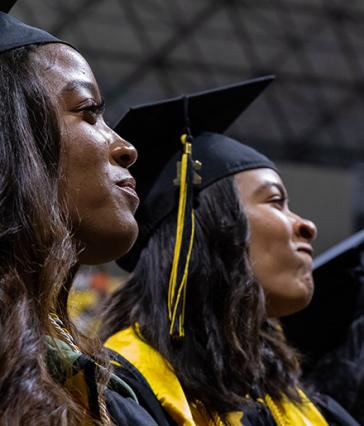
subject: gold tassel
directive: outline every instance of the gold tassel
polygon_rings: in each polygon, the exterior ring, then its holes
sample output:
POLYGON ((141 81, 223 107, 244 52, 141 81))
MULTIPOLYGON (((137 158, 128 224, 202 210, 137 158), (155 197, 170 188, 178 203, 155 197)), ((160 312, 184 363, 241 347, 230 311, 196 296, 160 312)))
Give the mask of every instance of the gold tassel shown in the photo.
POLYGON ((180 186, 176 233, 174 252, 168 292, 168 312, 170 324, 170 328, 169 332, 172 337, 180 338, 184 338, 184 323, 186 299, 186 293, 190 259, 192 251, 194 237, 195 223, 194 210, 192 206, 193 176, 193 166, 191 158, 192 150, 192 145, 188 140, 187 134, 181 135, 181 141, 184 147, 182 156, 178 181, 180 186), (184 244, 188 244, 187 253, 185 259, 181 258, 182 250, 184 244), (186 219, 190 214, 190 226, 186 223, 186 219))

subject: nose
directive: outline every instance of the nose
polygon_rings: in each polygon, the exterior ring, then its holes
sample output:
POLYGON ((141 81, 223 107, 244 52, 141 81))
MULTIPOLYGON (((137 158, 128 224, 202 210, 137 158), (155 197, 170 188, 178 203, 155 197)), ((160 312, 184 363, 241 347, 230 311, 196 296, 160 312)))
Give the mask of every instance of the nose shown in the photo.
POLYGON ((308 242, 312 242, 317 236, 317 228, 315 224, 311 221, 310 220, 301 218, 300 216, 296 216, 296 220, 294 224, 295 230, 296 235, 301 239, 302 239, 308 242))
POLYGON ((116 134, 115 133, 115 138, 114 142, 110 146, 110 151, 111 159, 115 162, 122 167, 127 168, 134 164, 138 156, 136 148, 131 144, 116 134))

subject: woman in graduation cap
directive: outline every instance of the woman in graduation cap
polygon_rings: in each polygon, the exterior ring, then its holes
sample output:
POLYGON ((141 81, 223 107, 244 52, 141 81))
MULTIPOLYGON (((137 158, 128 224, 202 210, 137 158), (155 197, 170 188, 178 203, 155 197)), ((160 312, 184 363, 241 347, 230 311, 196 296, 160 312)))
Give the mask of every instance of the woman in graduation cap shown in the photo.
POLYGON ((72 425, 87 424, 156 425, 151 417, 137 404, 135 394, 127 384, 107 371, 98 343, 81 336, 70 323, 67 313, 67 299, 72 279, 79 264, 96 264, 118 258, 128 250, 136 238, 137 230, 134 213, 138 204, 134 181, 127 168, 136 160, 136 150, 105 124, 102 117, 103 103, 97 83, 88 64, 74 48, 44 31, 26 25, 7 14, 14 0, 0 11, 0 160, 0 357, 1 363, 0 386, 0 425, 72 425))
POLYGON ((137 213, 140 231, 136 246, 118 263, 133 273, 127 283, 113 294, 104 315, 104 334, 106 347, 113 351, 118 374, 123 377, 132 377, 141 385, 140 396, 148 395, 145 406, 152 414, 155 407, 149 401, 152 392, 166 414, 166 424, 193 425, 298 425, 357 424, 337 403, 326 400, 318 407, 304 392, 299 380, 299 365, 296 354, 286 343, 277 319, 304 308, 309 302, 313 292, 311 243, 316 235, 315 225, 289 210, 286 191, 275 165, 267 158, 253 149, 223 135, 224 131, 271 81, 271 76, 212 91, 131 109, 117 127, 117 131, 140 147, 140 158, 134 172, 139 178, 138 190, 141 195, 141 206, 137 213), (182 159, 178 151, 180 144, 183 148, 182 159))

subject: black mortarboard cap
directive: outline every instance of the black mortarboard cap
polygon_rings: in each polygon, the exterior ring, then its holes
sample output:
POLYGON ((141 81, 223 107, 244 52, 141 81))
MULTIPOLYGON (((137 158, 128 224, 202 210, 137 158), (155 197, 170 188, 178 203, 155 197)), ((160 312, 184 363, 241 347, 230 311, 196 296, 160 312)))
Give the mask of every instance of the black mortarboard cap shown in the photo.
POLYGON ((152 233, 163 219, 177 207, 176 187, 172 184, 176 174, 176 163, 180 156, 180 137, 188 125, 193 138, 192 147, 193 159, 202 162, 202 168, 197 172, 203 180, 197 189, 201 190, 222 178, 244 170, 262 167, 275 168, 274 164, 264 156, 251 148, 222 134, 273 80, 274 76, 267 76, 211 90, 131 108, 117 125, 115 129, 121 136, 132 143, 138 150, 139 154, 137 161, 130 171, 136 179, 138 193, 141 199, 141 203, 136 215, 140 230, 138 239, 132 250, 117 263, 128 271, 134 268, 141 251, 152 233), (186 98, 188 102, 187 124, 186 121, 186 98))
POLYGON ((362 230, 317 257, 314 262, 314 273, 315 291, 310 305, 302 311, 294 315, 282 319, 288 341, 298 348, 304 356, 304 368, 308 372, 322 356, 339 346, 344 340, 351 324, 357 316, 364 313, 364 230, 362 230))
POLYGON ((17 0, 6 0, 0 4, 0 53, 24 46, 35 44, 60 43, 69 44, 38 28, 29 26, 9 15, 8 13, 17 0))
POLYGON ((139 151, 139 158, 132 172, 137 181, 138 194, 141 198, 141 203, 136 215, 139 226, 139 235, 136 243, 129 253, 118 262, 125 269, 132 270, 137 262, 141 252, 154 231, 165 217, 173 211, 176 215, 176 231, 168 290, 168 303, 169 335, 180 340, 184 335, 184 323, 187 285, 191 252, 193 248, 195 223, 195 197, 198 191, 210 185, 217 180, 240 171, 260 167, 275 167, 271 161, 251 148, 227 137, 222 134, 232 123, 268 85, 273 80, 272 76, 262 78, 203 92, 132 108, 114 129, 123 137, 133 143, 139 151))
MULTIPOLYGON (((143 200, 163 168, 180 148, 180 136, 186 129, 185 98, 188 99, 188 122, 193 138, 203 132, 223 133, 269 84, 274 79, 272 75, 236 84, 161 101, 132 107, 115 127, 115 131, 135 146, 139 152, 138 161, 133 165, 132 172, 137 181, 139 197, 143 200)), ((194 155, 195 159, 199 159, 194 155)))

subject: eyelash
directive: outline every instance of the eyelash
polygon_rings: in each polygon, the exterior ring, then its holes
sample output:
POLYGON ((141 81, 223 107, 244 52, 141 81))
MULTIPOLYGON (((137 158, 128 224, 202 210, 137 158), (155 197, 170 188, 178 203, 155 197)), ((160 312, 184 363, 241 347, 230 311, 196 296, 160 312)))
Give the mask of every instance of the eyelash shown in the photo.
POLYGON ((271 203, 273 204, 277 204, 278 205, 282 208, 283 207, 287 204, 288 204, 288 198, 284 196, 278 196, 280 197, 271 199, 271 203))
POLYGON ((86 106, 82 109, 82 113, 91 115, 93 119, 94 119, 98 118, 96 117, 104 113, 105 107, 105 101, 103 100, 99 103, 93 103, 92 105, 86 106))

